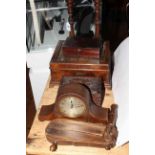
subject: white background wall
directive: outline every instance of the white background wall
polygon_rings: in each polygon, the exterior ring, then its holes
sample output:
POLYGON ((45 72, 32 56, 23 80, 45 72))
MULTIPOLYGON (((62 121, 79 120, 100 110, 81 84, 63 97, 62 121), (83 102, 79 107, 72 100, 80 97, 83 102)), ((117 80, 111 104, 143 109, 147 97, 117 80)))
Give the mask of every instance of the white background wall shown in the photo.
POLYGON ((46 49, 40 50, 33 52, 27 53, 27 65, 30 70, 29 75, 32 88, 34 98, 36 107, 37 108, 40 102, 40 100, 46 85, 46 83, 50 74, 49 64, 52 56, 53 54, 54 49, 52 48, 48 48, 46 49))

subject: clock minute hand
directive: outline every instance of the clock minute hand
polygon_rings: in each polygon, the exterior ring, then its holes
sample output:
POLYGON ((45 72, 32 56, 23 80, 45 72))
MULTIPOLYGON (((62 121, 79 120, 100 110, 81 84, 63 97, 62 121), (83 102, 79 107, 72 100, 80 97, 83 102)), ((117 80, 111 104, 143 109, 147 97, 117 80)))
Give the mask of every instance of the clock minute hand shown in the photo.
POLYGON ((78 107, 82 107, 84 105, 76 105, 78 106, 74 106, 74 108, 78 107))

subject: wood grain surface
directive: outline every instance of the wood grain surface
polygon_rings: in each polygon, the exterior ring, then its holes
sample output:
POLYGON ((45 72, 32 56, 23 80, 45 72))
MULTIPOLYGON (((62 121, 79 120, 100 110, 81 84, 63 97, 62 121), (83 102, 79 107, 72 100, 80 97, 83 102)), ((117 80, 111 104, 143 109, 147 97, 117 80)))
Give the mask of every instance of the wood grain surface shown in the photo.
MULTIPOLYGON (((83 154, 92 155, 128 155, 129 153, 129 144, 126 144, 122 146, 114 148, 108 151, 103 148, 91 147, 85 147, 70 145, 64 146, 66 145, 59 145, 57 150, 54 152, 52 152, 49 150, 50 144, 46 139, 45 133, 45 129, 47 126, 49 122, 49 121, 40 122, 38 119, 38 114, 41 106, 44 105, 48 105, 52 103, 54 103, 55 99, 57 93, 58 85, 56 85, 52 87, 49 88, 49 84, 50 78, 49 78, 38 109, 32 126, 26 143, 26 152, 27 154, 44 155, 85 155, 83 154)), ((107 89, 106 90, 106 95, 104 101, 104 107, 110 107, 111 104, 115 102, 113 100, 112 91, 107 89)))

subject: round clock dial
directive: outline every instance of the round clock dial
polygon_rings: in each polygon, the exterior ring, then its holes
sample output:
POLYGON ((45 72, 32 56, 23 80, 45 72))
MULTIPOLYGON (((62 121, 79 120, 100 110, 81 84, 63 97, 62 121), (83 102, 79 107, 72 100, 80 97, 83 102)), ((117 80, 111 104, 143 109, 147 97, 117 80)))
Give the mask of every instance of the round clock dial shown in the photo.
POLYGON ((65 96, 67 97, 63 97, 59 102, 59 109, 62 114, 67 117, 74 118, 78 117, 85 113, 86 108, 85 104, 80 98, 73 96, 65 96))

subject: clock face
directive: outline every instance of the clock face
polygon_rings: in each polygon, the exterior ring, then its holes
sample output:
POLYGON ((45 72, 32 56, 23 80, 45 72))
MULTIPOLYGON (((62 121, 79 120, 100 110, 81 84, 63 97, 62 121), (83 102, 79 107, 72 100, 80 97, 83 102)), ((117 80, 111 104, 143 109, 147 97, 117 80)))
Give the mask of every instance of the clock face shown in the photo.
POLYGON ((83 113, 84 115, 84 113, 86 109, 85 103, 79 98, 74 96, 67 96, 63 98, 59 101, 59 109, 62 114, 67 117, 71 118, 75 118, 81 116, 83 113))

